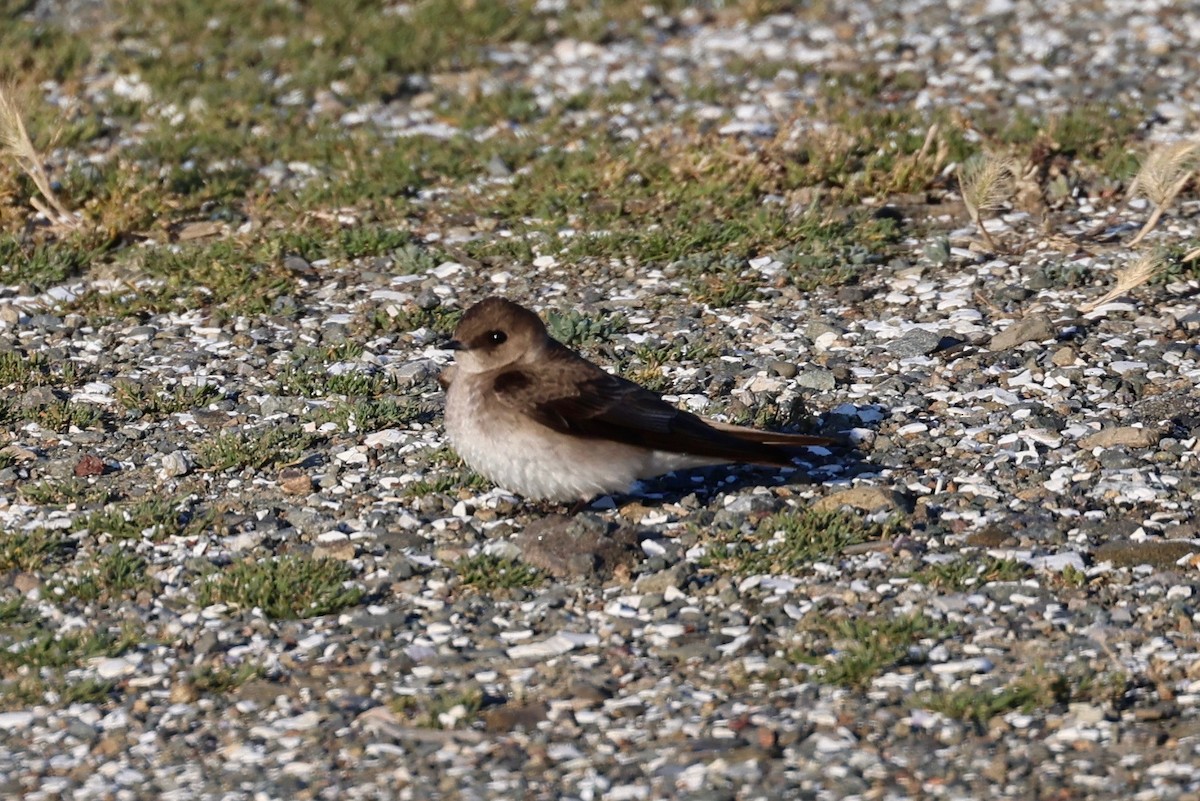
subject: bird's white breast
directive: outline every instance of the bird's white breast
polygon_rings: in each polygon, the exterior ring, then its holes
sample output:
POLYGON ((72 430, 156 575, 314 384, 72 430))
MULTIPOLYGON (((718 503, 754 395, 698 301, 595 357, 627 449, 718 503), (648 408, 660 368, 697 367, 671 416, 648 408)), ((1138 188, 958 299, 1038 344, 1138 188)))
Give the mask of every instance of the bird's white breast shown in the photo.
POLYGON ((501 404, 484 393, 475 377, 460 374, 448 390, 445 417, 446 429, 454 448, 471 467, 501 487, 532 499, 563 501, 588 499, 596 495, 624 491, 638 478, 646 475, 654 456, 654 452, 618 443, 561 434, 501 404))

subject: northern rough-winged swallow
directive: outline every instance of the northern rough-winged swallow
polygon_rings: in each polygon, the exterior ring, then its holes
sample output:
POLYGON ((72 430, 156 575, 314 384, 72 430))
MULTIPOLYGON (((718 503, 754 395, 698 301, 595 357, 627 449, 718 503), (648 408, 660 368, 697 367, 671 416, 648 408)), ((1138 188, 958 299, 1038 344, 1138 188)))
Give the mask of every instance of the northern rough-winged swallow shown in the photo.
POLYGON ((815 436, 767 432, 711 421, 674 407, 652 391, 607 372, 552 338, 537 314, 503 298, 489 297, 467 310, 446 347, 457 351, 456 362, 439 379, 447 392, 445 426, 454 448, 471 467, 502 488, 534 500, 585 501, 596 495, 626 491, 634 481, 677 470, 732 462, 790 467, 799 447, 830 445, 835 441, 815 436))

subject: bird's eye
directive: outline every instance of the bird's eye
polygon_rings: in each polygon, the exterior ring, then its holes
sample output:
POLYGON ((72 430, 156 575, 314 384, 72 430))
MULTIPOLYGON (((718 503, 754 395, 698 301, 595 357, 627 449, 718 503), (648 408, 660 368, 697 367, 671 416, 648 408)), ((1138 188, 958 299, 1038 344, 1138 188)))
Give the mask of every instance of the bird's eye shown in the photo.
POLYGON ((487 337, 489 344, 498 345, 503 343, 507 340, 507 336, 505 332, 497 330, 488 333, 487 337))

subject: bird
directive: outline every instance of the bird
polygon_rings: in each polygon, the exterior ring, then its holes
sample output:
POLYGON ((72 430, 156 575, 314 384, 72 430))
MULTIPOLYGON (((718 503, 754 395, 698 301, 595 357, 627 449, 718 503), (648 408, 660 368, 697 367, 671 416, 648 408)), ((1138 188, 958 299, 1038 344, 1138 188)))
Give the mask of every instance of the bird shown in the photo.
POLYGON ((674 406, 649 389, 608 372, 553 338, 538 314, 501 296, 490 296, 469 307, 443 347, 454 352, 454 362, 438 378, 446 393, 444 420, 449 441, 467 465, 503 489, 535 501, 584 503, 596 496, 627 492, 635 482, 678 470, 732 463, 787 467, 802 448, 834 445, 836 440, 812 435, 768 432, 707 419, 674 406))

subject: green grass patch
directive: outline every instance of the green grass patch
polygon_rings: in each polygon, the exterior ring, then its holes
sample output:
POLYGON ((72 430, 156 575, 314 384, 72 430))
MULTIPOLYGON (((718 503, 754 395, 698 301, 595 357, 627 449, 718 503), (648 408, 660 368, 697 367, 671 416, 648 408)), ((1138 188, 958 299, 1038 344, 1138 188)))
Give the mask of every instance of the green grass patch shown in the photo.
POLYGON ((360 398, 374 398, 395 392, 397 388, 396 380, 386 373, 367 369, 351 369, 332 374, 322 367, 303 366, 288 369, 278 377, 273 390, 274 394, 307 398, 323 398, 329 396, 344 396, 360 398))
POLYGON ((84 430, 104 426, 105 416, 101 408, 93 404, 68 401, 57 401, 44 406, 32 408, 26 411, 26 417, 45 429, 58 432, 66 432, 72 429, 84 430))
POLYGON ((205 469, 220 471, 234 469, 260 469, 294 462, 320 439, 316 435, 305 432, 296 427, 273 427, 259 430, 222 433, 215 438, 201 443, 195 450, 197 464, 205 469))
POLYGON ((412 332, 421 329, 428 329, 440 335, 449 336, 454 330, 462 316, 464 310, 442 307, 438 307, 432 310, 423 310, 414 305, 403 309, 396 317, 382 320, 380 326, 382 330, 404 332, 412 332))
POLYGON ((0 668, 6 679, 11 677, 10 671, 23 667, 37 669, 41 668, 66 669, 78 667, 93 656, 116 656, 139 642, 133 630, 124 630, 116 634, 104 629, 78 629, 64 632, 45 628, 43 621, 31 625, 6 628, 0 635, 0 668))
POLYGON ((196 387, 177 386, 169 391, 129 381, 120 381, 114 387, 114 398, 125 409, 142 417, 159 418, 188 411, 205 406, 219 397, 221 393, 216 387, 207 384, 196 387))
POLYGON ((221 568, 212 574, 202 578, 196 587, 196 601, 201 606, 223 603, 244 611, 257 608, 270 618, 289 619, 316 617, 334 613, 358 603, 363 594, 360 588, 345 585, 353 578, 353 571, 344 563, 329 559, 318 559, 305 555, 293 554, 253 562, 243 561, 221 568))
POLYGON ((98 245, 79 238, 25 244, 15 235, 0 235, 0 284, 23 286, 33 293, 41 292, 80 274, 88 265, 108 249, 107 245, 98 245))
POLYGON ((966 687, 950 691, 925 693, 911 700, 911 707, 936 712, 953 719, 970 723, 980 730, 985 729, 989 721, 996 716, 1018 710, 1027 713, 1046 710, 1055 706, 1064 705, 1073 697, 1069 682, 1064 674, 1051 674, 1041 671, 1033 671, 1019 677, 1010 683, 999 687, 966 687))
POLYGON ((426 405, 407 398, 399 401, 387 398, 369 399, 341 402, 336 402, 316 415, 317 420, 329 420, 335 422, 344 429, 362 432, 372 432, 392 428, 407 428, 418 422, 427 422, 433 418, 435 412, 426 405))
POLYGON ((601 316, 596 316, 573 309, 553 310, 546 313, 545 318, 547 329, 553 338, 574 349, 592 346, 609 341, 618 333, 625 331, 628 327, 627 319, 621 313, 611 313, 601 316))
POLYGON ((494 486, 490 481, 481 475, 467 468, 462 468, 446 473, 440 473, 413 481, 403 486, 400 494, 405 498, 419 498, 435 494, 456 495, 461 488, 475 494, 485 492, 494 486))
POLYGON ((0 534, 0 574, 12 571, 36 573, 50 565, 63 562, 74 548, 73 542, 62 531, 47 529, 35 529, 31 530, 11 530, 0 534))
POLYGON ((198 513, 191 507, 190 502, 171 498, 151 497, 128 502, 118 503, 75 519, 72 529, 76 531, 87 530, 91 536, 106 535, 115 540, 140 540, 161 541, 171 537, 199 533, 212 523, 212 515, 205 513, 198 513))
POLYGON ((77 363, 67 360, 52 364, 42 353, 29 353, 19 350, 0 352, 0 386, 20 393, 39 386, 72 387, 82 380, 77 363))
POLYGON ((52 700, 55 705, 64 708, 74 704, 103 704, 114 697, 118 685, 114 681, 91 677, 76 681, 69 681, 57 673, 47 677, 40 673, 23 675, 7 680, 0 679, 0 708, 11 710, 25 709, 31 706, 44 704, 52 700))
POLYGON ((201 697, 231 693, 248 682, 266 677, 267 672, 264 666, 249 662, 242 662, 236 665, 204 666, 189 674, 188 681, 201 697))
POLYGON ((52 589, 52 595, 57 598, 85 603, 100 600, 111 602, 119 601, 127 592, 135 595, 140 591, 154 591, 160 584, 146 573, 149 566, 146 558, 120 548, 114 548, 92 558, 89 562, 79 567, 79 575, 76 579, 56 582, 52 589))
POLYGON ((924 643, 935 643, 953 635, 954 627, 932 620, 919 613, 892 617, 880 615, 850 620, 819 619, 813 628, 818 634, 815 650, 795 651, 790 655, 794 661, 815 666, 814 677, 822 682, 863 690, 876 676, 909 665, 920 664, 925 658, 913 650, 925 651, 924 643))
POLYGON ((485 592, 501 589, 526 588, 538 586, 545 580, 545 576, 541 571, 515 559, 504 558, 482 553, 459 559, 451 567, 459 577, 463 585, 485 592))
POLYGON ((112 497, 112 490, 91 483, 85 479, 72 477, 64 479, 22 483, 19 487, 20 496, 24 501, 41 506, 62 506, 70 504, 82 505, 107 503, 112 497))
POLYGON ((484 705, 485 697, 482 691, 477 687, 469 687, 462 690, 453 691, 448 690, 430 694, 397 696, 389 705, 392 711, 403 717, 409 724, 421 728, 444 729, 443 715, 461 707, 461 712, 455 716, 461 722, 468 722, 477 718, 484 705))
POLYGON ((939 590, 958 592, 995 581, 1006 582, 1022 580, 1032 574, 1032 569, 1024 563, 1016 560, 999 558, 986 555, 964 557, 945 563, 928 565, 908 575, 910 579, 939 590))
POLYGON ((40 704, 104 703, 117 687, 114 683, 96 678, 69 680, 66 673, 81 667, 91 658, 101 656, 115 657, 138 644, 139 638, 132 628, 123 628, 115 632, 102 628, 61 630, 41 617, 19 597, 0 603, 0 709, 18 709, 40 704))
POLYGON ((846 547, 879 538, 883 528, 841 511, 816 511, 804 509, 781 512, 762 519, 748 535, 737 532, 719 532, 701 562, 704 567, 741 574, 787 574, 805 570, 814 562, 837 558, 846 547))

